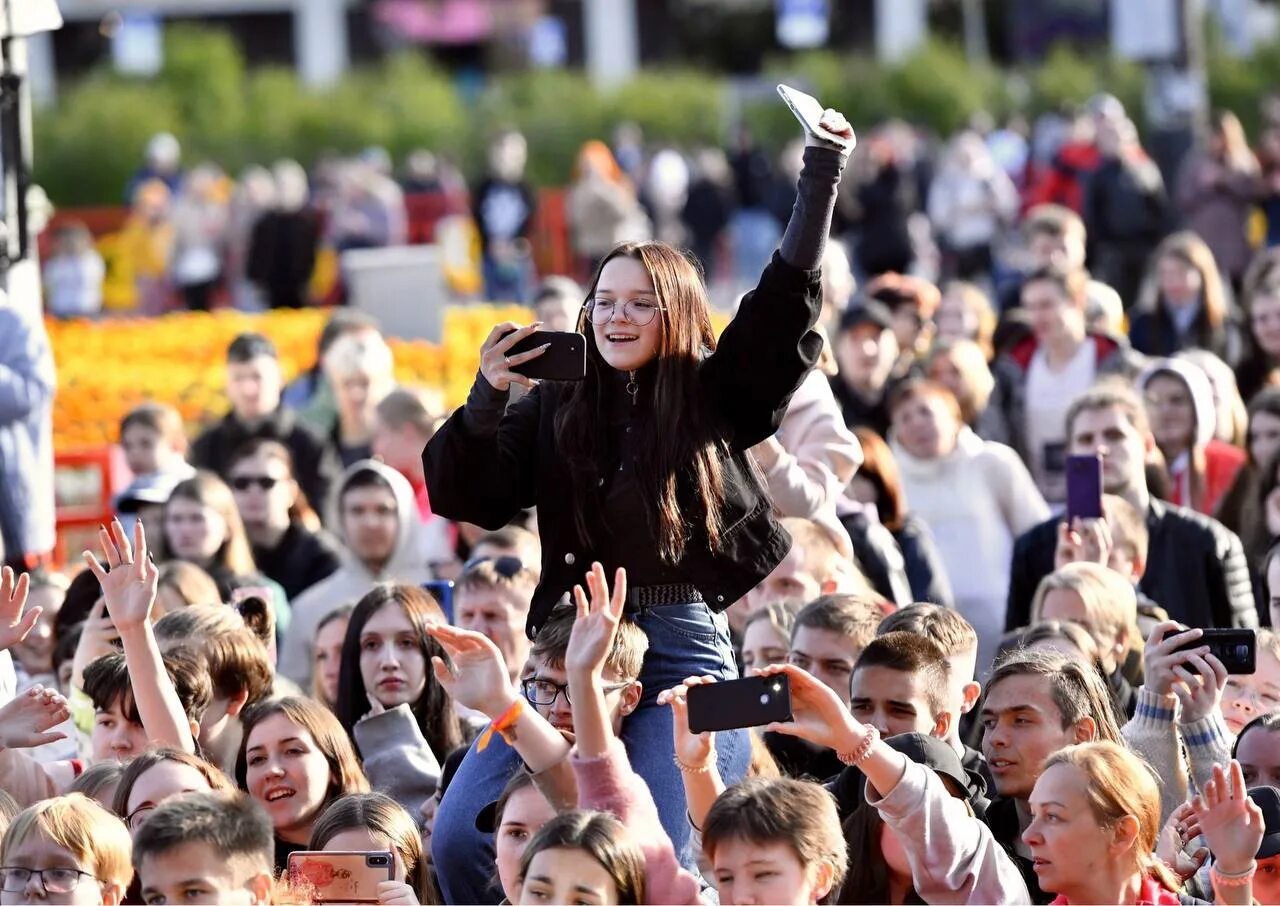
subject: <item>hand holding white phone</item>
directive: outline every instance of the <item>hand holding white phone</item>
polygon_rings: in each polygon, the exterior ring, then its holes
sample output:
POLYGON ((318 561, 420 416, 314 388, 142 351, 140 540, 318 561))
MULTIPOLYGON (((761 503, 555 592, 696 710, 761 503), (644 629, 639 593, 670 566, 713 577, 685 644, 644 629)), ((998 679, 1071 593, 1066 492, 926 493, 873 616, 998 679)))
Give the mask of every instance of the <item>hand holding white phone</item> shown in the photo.
POLYGON ((856 146, 856 140, 852 129, 838 112, 826 110, 818 100, 811 96, 788 86, 779 84, 776 90, 803 126, 809 139, 814 143, 848 153, 856 146), (847 135, 834 131, 842 126, 847 129, 847 135))

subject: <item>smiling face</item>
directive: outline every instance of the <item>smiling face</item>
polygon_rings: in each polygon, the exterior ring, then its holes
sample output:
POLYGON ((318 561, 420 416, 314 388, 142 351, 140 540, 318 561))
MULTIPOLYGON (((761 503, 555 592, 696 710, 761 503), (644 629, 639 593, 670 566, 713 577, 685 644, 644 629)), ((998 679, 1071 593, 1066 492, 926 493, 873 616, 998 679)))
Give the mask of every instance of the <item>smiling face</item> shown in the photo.
POLYGON ((1056 764, 1043 772, 1029 798, 1032 821, 1021 837, 1030 850, 1036 875, 1043 890, 1066 895, 1085 886, 1096 877, 1113 874, 1112 864, 1118 854, 1114 830, 1099 823, 1090 805, 1088 776, 1075 765, 1056 764))
POLYGON ((531 785, 513 792, 508 799, 494 838, 496 865, 503 892, 510 902, 517 902, 520 894, 519 875, 520 861, 529 842, 541 827, 555 817, 556 811, 539 791, 531 785))
POLYGON ((130 791, 127 804, 126 820, 132 833, 136 833, 156 806, 177 795, 190 792, 211 792, 210 784, 203 774, 193 766, 181 762, 165 760, 154 765, 139 776, 130 791))
POLYGON ((982 749, 990 767, 999 796, 1011 798, 1025 798, 1029 796, 1048 757, 1068 745, 1085 740, 1078 737, 1074 727, 1063 727, 1062 715, 1052 696, 1047 678, 1036 675, 1012 675, 1004 678, 988 689, 981 713, 983 732, 982 749))
POLYGON ((616 884, 606 869, 589 853, 577 848, 553 847, 538 852, 531 861, 517 902, 521 904, 559 903, 586 906, 608 906, 619 903, 619 893, 616 884))
POLYGON ((360 656, 359 661, 361 676, 367 693, 388 709, 404 704, 414 704, 421 696, 426 684, 426 660, 421 637, 402 607, 397 602, 392 601, 383 605, 371 615, 359 633, 360 656))
POLYGON ((829 880, 820 878, 814 867, 806 868, 793 846, 781 841, 758 843, 739 838, 729 838, 718 842, 712 858, 714 877, 721 903, 748 906, 759 904, 792 904, 796 906, 816 903, 828 893, 831 885, 829 880))
POLYGON ((642 368, 657 356, 663 331, 662 302, 659 298, 651 276, 643 263, 635 258, 620 256, 610 260, 602 269, 592 301, 591 325, 596 346, 605 362, 618 371, 633 371, 642 368), (613 315, 604 323, 596 322, 610 307, 613 315), (636 323, 647 319, 647 324, 636 323))
POLYGON ((1252 674, 1238 674, 1229 676, 1222 696, 1221 709, 1225 723, 1233 734, 1239 733, 1246 723, 1259 716, 1280 711, 1280 662, 1272 651, 1259 644, 1256 656, 1256 672, 1252 674))
POLYGON ((246 786, 250 795, 266 809, 278 837, 289 842, 305 844, 309 839, 312 824, 325 803, 333 777, 328 761, 310 733, 282 713, 275 713, 254 726, 246 742, 246 786))

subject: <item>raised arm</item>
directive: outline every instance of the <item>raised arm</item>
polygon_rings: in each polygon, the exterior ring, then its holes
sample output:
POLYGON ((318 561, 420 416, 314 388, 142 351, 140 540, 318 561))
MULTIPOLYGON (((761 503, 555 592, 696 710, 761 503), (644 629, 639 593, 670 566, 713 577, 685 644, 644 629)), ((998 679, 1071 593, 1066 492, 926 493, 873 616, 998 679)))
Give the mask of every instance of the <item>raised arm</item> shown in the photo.
POLYGON ((196 751, 193 729, 165 667, 151 625, 151 614, 156 598, 158 571, 149 554, 142 521, 136 524, 132 546, 122 525, 114 520, 109 528, 100 529, 99 538, 110 573, 89 550, 84 553, 85 560, 102 586, 107 610, 120 635, 136 706, 149 740, 156 745, 170 746, 192 754, 196 751))
POLYGON ((685 789, 688 815, 693 827, 700 830, 704 825, 706 816, 717 798, 726 788, 717 766, 713 734, 709 732, 693 733, 689 730, 687 694, 691 686, 716 682, 714 677, 695 677, 687 679, 681 685, 661 692, 657 700, 658 705, 669 704, 672 708, 675 755, 685 789))

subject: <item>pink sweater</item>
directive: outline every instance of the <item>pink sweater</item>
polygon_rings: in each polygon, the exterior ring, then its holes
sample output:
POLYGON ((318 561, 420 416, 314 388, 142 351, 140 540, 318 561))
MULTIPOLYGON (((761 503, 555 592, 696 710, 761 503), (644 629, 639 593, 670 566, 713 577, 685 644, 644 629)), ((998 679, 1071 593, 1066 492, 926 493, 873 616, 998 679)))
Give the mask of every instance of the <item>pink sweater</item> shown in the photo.
POLYGON ((607 756, 590 759, 580 758, 575 747, 570 760, 577 778, 579 808, 608 812, 625 825, 641 848, 645 858, 645 904, 699 904, 699 881, 679 865, 670 839, 662 828, 652 796, 644 780, 633 771, 621 742, 614 738, 607 756))

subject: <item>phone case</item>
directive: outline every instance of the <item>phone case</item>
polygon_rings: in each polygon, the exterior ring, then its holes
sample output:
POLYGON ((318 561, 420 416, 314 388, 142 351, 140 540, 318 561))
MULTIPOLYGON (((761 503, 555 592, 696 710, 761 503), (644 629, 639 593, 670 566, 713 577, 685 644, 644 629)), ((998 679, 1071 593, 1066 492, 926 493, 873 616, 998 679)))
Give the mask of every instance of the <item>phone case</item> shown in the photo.
POLYGON ((541 356, 515 367, 513 371, 534 379, 560 381, 576 381, 584 379, 586 374, 586 344, 584 335, 574 332, 536 331, 523 340, 513 345, 506 355, 513 356, 548 343, 550 347, 541 356))
POLYGON ((301 851, 290 854, 288 862, 289 884, 305 889, 315 903, 378 903, 377 886, 379 882, 393 879, 394 863, 391 852, 334 852, 301 851))
POLYGON ((1229 674, 1236 675, 1256 673, 1256 661, 1257 639, 1255 631, 1251 629, 1211 629, 1203 629, 1202 636, 1178 647, 1179 651, 1208 646, 1211 654, 1221 661, 1229 674))
POLYGON ((688 691, 688 718, 690 730, 695 733, 752 727, 792 720, 789 678, 785 675, 750 677, 726 682, 694 686, 688 691))
POLYGON ((842 137, 830 132, 821 126, 820 122, 825 109, 816 98, 785 85, 779 84, 777 88, 778 93, 804 127, 807 133, 828 146, 838 150, 851 150, 856 145, 856 139, 842 137))
POLYGON ((1094 519, 1103 518, 1102 497, 1103 492, 1101 471, 1102 467, 1101 457, 1096 455, 1068 456, 1065 462, 1066 502, 1066 514, 1069 521, 1075 518, 1094 519))

